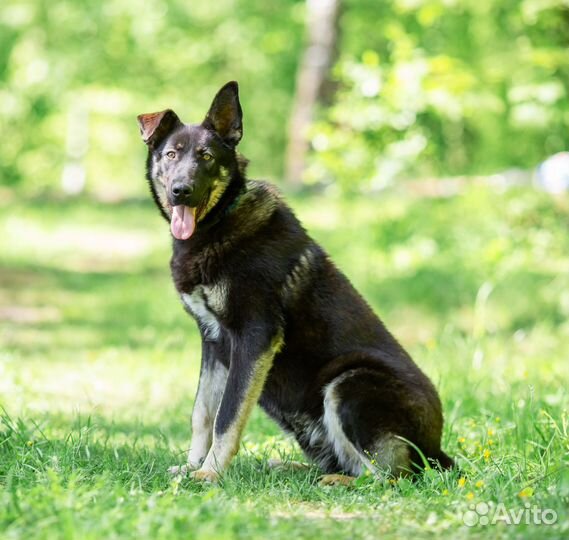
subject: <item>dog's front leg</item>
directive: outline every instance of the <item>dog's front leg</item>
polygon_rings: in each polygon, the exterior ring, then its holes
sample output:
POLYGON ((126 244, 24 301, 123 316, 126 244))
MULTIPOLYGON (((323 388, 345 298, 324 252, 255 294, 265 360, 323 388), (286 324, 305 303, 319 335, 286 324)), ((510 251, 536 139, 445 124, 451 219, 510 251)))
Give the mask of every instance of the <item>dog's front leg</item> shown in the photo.
POLYGON ((192 429, 192 437, 186 465, 170 467, 169 472, 176 475, 180 474, 185 475, 190 471, 199 468, 202 464, 211 446, 215 416, 224 391, 227 378, 227 369, 218 359, 219 355, 223 353, 218 344, 204 340, 202 340, 202 357, 198 387, 191 419, 192 429))
POLYGON ((251 336, 236 337, 233 341, 230 366, 225 389, 215 420, 212 445, 201 468, 191 473, 191 477, 197 480, 208 481, 216 481, 220 473, 225 470, 238 450, 242 432, 253 408, 260 396, 268 373, 272 365, 274 356, 281 349, 283 342, 283 335, 281 330, 268 334, 272 337, 265 336, 259 337, 258 329, 251 331, 251 336))
POLYGON ((192 416, 192 437, 187 464, 189 469, 196 469, 201 466, 211 446, 215 416, 221 400, 227 379, 227 369, 216 357, 215 344, 203 340, 202 347, 202 361, 199 384, 192 416))

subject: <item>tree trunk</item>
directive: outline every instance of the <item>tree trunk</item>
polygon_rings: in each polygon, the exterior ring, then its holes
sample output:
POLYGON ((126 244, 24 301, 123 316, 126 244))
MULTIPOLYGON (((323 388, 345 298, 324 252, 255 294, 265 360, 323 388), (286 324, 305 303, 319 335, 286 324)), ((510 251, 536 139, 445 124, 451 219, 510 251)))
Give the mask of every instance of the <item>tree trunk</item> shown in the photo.
POLYGON ((309 148, 307 131, 312 121, 315 108, 318 102, 331 99, 331 88, 329 82, 329 73, 337 55, 338 27, 340 8, 340 0, 307 0, 307 44, 297 74, 295 96, 289 126, 288 144, 286 156, 285 171, 285 180, 291 185, 299 186, 302 181, 302 176, 305 166, 306 155, 309 148))

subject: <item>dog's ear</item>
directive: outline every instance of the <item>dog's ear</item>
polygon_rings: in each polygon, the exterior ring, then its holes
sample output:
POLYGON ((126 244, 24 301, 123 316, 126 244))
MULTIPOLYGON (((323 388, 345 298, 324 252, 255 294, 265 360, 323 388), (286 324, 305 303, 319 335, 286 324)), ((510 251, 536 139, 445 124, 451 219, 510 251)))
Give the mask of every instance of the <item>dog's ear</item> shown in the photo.
POLYGON ((241 139, 243 134, 242 115, 242 111, 238 94, 238 85, 236 81, 231 81, 223 86, 216 95, 208 112, 202 124, 204 128, 214 131, 229 145, 233 147, 237 145, 241 139))
POLYGON ((143 140, 150 148, 154 148, 170 133, 182 123, 174 111, 169 109, 159 112, 139 115, 137 118, 141 134, 143 140))

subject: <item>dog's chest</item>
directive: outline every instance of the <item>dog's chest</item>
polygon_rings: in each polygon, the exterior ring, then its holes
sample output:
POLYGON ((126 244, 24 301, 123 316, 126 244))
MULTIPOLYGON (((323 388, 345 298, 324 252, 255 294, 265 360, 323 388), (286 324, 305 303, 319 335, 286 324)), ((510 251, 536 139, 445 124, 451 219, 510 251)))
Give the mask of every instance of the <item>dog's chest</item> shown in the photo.
POLYGON ((187 311, 194 317, 204 334, 205 338, 212 341, 216 341, 220 337, 221 327, 220 319, 225 308, 227 294, 227 290, 223 283, 219 283, 210 286, 200 285, 196 286, 190 293, 181 292, 181 299, 187 311))

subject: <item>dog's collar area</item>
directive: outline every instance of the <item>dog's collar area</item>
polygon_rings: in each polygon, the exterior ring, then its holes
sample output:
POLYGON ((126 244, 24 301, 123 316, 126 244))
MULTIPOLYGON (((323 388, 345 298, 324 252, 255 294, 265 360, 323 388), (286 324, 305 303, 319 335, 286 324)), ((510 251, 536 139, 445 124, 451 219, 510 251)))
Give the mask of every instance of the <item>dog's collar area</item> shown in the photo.
POLYGON ((239 190, 233 200, 225 209, 222 216, 223 217, 227 215, 233 211, 238 205, 241 198, 245 193, 246 191, 245 185, 243 185, 239 190))
POLYGON ((226 207, 217 212, 215 211, 215 207, 213 208, 211 213, 215 213, 215 216, 211 216, 211 219, 208 220, 209 214, 204 217, 204 221, 201 227, 203 230, 204 228, 208 229, 217 224, 227 216, 238 206, 240 201, 242 197, 246 192, 246 187, 245 182, 239 189, 235 195, 229 203, 224 206, 226 207))

